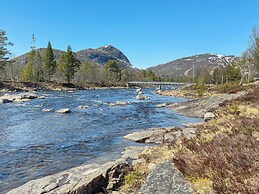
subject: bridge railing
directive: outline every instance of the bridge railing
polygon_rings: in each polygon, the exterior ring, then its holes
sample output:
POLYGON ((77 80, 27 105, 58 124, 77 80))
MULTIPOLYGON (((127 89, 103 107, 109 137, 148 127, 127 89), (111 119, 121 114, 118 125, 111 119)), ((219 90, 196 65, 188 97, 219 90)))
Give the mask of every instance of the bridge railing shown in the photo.
POLYGON ((127 84, 130 88, 130 86, 141 85, 183 85, 192 84, 190 83, 174 82, 144 82, 130 81, 132 82, 128 82, 127 84))

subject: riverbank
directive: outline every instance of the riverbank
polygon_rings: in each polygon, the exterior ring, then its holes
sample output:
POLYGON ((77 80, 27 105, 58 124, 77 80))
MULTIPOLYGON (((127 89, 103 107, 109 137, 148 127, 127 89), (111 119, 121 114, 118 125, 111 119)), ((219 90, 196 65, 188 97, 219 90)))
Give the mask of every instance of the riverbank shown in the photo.
MULTIPOLYGON (((254 161, 258 161, 259 121, 259 90, 255 87, 249 87, 245 93, 241 92, 235 98, 225 99, 230 94, 225 94, 225 98, 218 98, 217 105, 210 109, 216 116, 215 118, 202 124, 188 124, 187 126, 178 128, 163 128, 146 130, 125 136, 125 138, 138 142, 159 145, 136 149, 136 147, 131 148, 130 154, 118 163, 110 163, 106 164, 102 167, 98 166, 92 166, 90 171, 88 167, 70 175, 67 171, 58 174, 58 176, 48 177, 49 184, 40 184, 43 182, 47 182, 40 179, 28 183, 18 188, 37 189, 37 185, 41 185, 40 188, 45 188, 44 192, 49 193, 59 191, 64 194, 64 187, 69 188, 72 193, 79 188, 78 194, 88 188, 106 188, 97 192, 130 193, 167 193, 177 188, 182 193, 210 193, 222 191, 227 192, 234 192, 252 193, 258 190, 258 164, 254 161), (81 187, 76 186, 66 187, 69 181, 69 177, 80 182, 81 187), (108 186, 111 185, 108 180, 113 182, 114 187, 108 186), (114 171, 117 176, 110 176, 114 171), (123 168, 116 168, 122 164, 123 168), (89 180, 90 174, 94 176, 89 180), (74 174, 78 174, 79 180, 74 174), (104 168, 104 172, 99 170, 104 168), (124 172, 122 169, 128 169, 124 172), (47 191, 46 188, 52 190, 47 191)), ((188 111, 188 104, 198 109, 203 107, 197 104, 197 98, 185 104, 188 111)), ((215 103, 215 98, 209 98, 205 97, 199 99, 199 103, 204 102, 215 103)), ((178 103, 180 107, 184 105, 178 103)), ((198 112, 203 114, 203 110, 198 112)), ((17 192, 22 190, 12 190, 17 192)))
POLYGON ((21 82, 13 81, 7 81, 1 80, 0 83, 0 92, 4 93, 17 91, 18 92, 27 92, 44 91, 48 90, 59 91, 71 91, 75 90, 94 89, 122 89, 127 88, 121 84, 114 85, 96 84, 92 83, 90 84, 70 83, 71 84, 65 83, 45 82, 27 82, 19 81, 21 82))
MULTIPOLYGON (((179 132, 174 131, 175 134, 181 134, 185 130, 194 132, 191 137, 183 135, 179 135, 175 141, 169 142, 163 141, 163 145, 151 149, 147 152, 142 154, 144 159, 141 165, 134 168, 134 172, 141 174, 143 179, 135 177, 135 182, 131 187, 131 192, 123 192, 126 193, 169 193, 177 190, 181 193, 257 193, 259 190, 259 176, 259 166, 258 162, 259 142, 259 90, 258 86, 249 86, 244 88, 236 95, 228 98, 229 94, 220 94, 220 99, 217 95, 213 97, 203 97, 174 105, 170 108, 182 107, 185 105, 184 111, 190 110, 190 114, 194 116, 203 116, 204 106, 199 105, 203 102, 212 103, 218 106, 208 107, 217 117, 201 124, 192 125, 191 129, 186 128, 179 132), (154 155, 164 159, 166 161, 156 165, 155 169, 150 173, 149 167, 153 165, 154 155), (195 111, 191 110, 195 107, 195 111), (165 157, 164 153, 167 153, 165 157)), ((156 132, 150 131, 146 131, 142 133, 143 140, 138 132, 127 136, 133 140, 141 142, 149 142, 150 138, 155 144, 154 137, 161 143, 161 136, 165 138, 165 134, 159 130, 156 132)))

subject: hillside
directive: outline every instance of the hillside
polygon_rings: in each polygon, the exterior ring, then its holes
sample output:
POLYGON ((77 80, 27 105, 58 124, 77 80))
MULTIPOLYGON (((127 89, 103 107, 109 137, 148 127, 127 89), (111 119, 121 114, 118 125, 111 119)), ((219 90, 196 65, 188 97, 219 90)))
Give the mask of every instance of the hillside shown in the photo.
POLYGON ((214 69, 215 67, 220 66, 225 66, 230 64, 238 59, 238 57, 233 56, 229 56, 210 54, 199 54, 201 55, 197 55, 183 58, 179 59, 163 64, 161 64, 147 69, 154 71, 158 76, 163 77, 172 77, 174 78, 186 76, 192 76, 193 72, 193 65, 195 69, 196 69, 205 67, 210 71, 214 69))
MULTIPOLYGON (((84 62, 87 61, 95 63, 101 66, 105 65, 109 60, 115 60, 119 63, 121 68, 123 69, 132 67, 132 65, 126 56, 118 49, 110 45, 108 46, 101 47, 94 49, 86 49, 76 52, 77 58, 80 62, 84 62)), ((17 65, 25 65, 27 62, 28 53, 22 55, 15 58, 13 59, 15 60, 17 65)), ((56 61, 64 51, 55 49, 53 49, 54 54, 56 57, 56 61)), ((41 48, 36 50, 40 52, 42 59, 45 53, 46 49, 47 48, 41 48)))

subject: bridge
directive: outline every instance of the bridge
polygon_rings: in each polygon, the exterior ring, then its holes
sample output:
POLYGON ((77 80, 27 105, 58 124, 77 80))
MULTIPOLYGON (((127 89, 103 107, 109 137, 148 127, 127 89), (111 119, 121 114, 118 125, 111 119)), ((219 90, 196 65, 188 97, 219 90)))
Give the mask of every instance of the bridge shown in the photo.
POLYGON ((161 87, 163 85, 185 85, 190 84, 192 83, 188 83, 174 82, 144 82, 130 81, 132 82, 128 82, 127 85, 128 87, 142 85, 159 85, 161 87))

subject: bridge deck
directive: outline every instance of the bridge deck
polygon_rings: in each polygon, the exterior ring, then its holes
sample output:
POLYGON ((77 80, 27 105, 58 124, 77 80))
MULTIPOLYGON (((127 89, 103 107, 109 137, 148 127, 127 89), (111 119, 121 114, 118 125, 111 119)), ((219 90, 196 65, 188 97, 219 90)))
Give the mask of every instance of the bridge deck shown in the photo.
POLYGON ((128 84, 129 86, 134 85, 185 85, 190 83, 171 82, 139 82, 131 81, 133 82, 128 82, 128 84))

